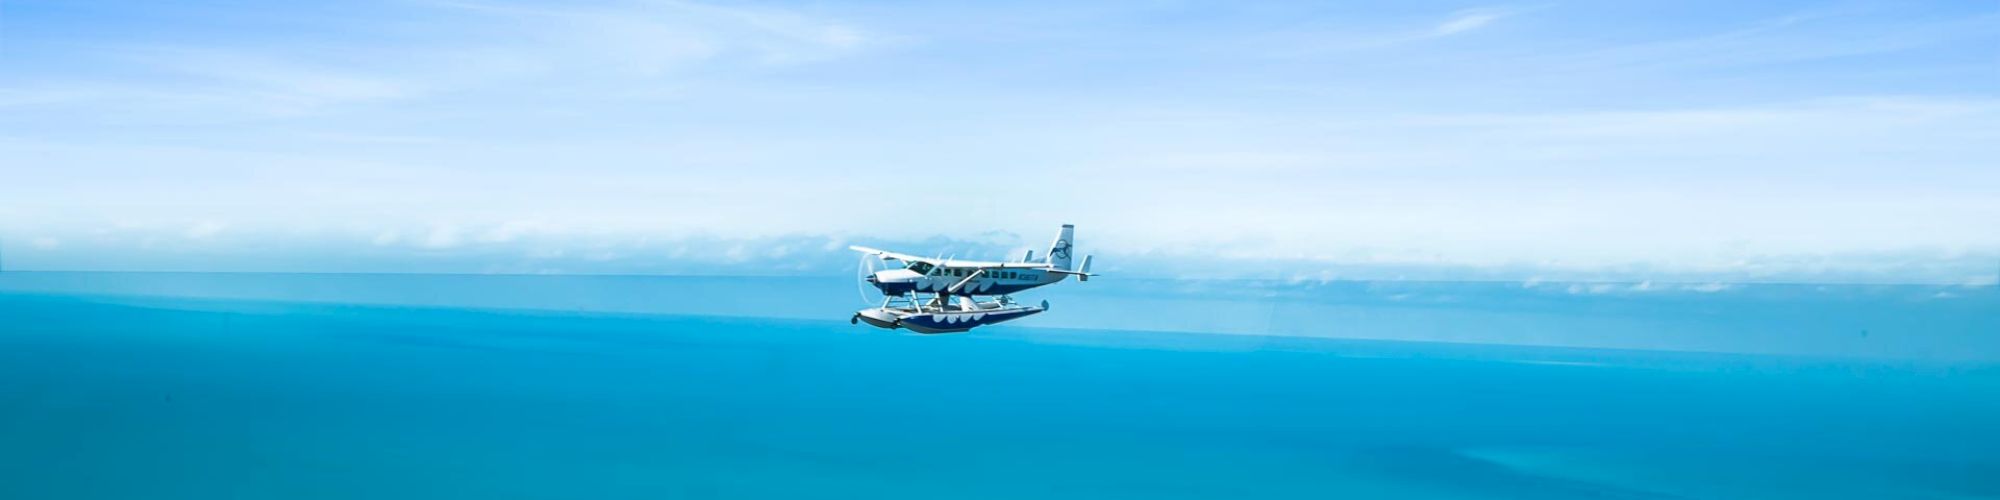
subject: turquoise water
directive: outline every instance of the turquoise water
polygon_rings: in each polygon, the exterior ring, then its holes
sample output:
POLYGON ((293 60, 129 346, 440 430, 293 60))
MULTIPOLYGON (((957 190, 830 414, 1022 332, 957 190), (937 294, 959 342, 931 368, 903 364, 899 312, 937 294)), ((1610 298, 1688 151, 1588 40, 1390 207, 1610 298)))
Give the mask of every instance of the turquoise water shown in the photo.
POLYGON ((1057 307, 1043 316, 960 335, 918 336, 847 325, 856 294, 845 279, 6 273, 0 284, 0 498, 1572 498, 2000 498, 2000 357, 1993 291, 1971 287, 1637 286, 1595 289, 1543 284, 1075 283, 1046 294, 1057 307))

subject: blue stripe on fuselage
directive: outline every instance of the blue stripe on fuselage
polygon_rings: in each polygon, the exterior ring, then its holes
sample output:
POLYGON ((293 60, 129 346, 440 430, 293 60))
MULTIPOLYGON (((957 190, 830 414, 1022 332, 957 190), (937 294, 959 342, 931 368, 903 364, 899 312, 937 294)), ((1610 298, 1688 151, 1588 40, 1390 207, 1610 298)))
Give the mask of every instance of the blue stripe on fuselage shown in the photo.
MULTIPOLYGON (((966 295, 1001 295, 1014 293, 1059 282, 1067 276, 1056 274, 1037 274, 1034 279, 1019 279, 979 278, 968 284, 960 293, 966 295), (1055 276, 1054 280, 1049 280, 1048 276, 1055 276)), ((913 291, 921 293, 940 293, 963 278, 946 276, 930 276, 916 282, 884 283, 876 283, 877 288, 890 295, 903 295, 913 291)))

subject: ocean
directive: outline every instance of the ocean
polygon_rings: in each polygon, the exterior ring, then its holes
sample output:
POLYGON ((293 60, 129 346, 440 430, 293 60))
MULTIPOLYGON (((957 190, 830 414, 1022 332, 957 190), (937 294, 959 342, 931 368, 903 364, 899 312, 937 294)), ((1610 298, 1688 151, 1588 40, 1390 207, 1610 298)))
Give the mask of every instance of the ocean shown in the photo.
POLYGON ((1220 281, 1099 279, 1021 295, 1055 305, 1040 316, 954 335, 924 336, 848 324, 861 299, 848 278, 0 272, 0 499, 429 498, 2000 498, 2000 294, 1991 286, 1220 281))

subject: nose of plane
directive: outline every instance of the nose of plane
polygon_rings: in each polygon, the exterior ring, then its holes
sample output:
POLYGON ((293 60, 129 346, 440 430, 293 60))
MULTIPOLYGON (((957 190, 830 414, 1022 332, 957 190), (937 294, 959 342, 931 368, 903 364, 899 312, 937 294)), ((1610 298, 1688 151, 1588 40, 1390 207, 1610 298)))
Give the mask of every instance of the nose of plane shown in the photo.
POLYGON ((918 276, 907 271, 897 270, 885 270, 871 274, 864 279, 867 283, 881 290, 886 294, 899 295, 913 290, 915 285, 914 280, 918 276))

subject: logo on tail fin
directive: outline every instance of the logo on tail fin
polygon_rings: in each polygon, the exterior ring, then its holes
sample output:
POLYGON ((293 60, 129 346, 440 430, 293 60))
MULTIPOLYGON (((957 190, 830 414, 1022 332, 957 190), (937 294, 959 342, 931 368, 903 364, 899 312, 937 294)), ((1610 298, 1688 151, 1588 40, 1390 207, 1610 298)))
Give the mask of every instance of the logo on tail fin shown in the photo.
POLYGON ((1070 254, 1071 246, 1069 242, 1065 240, 1058 240, 1051 250, 1049 255, 1054 259, 1070 259, 1070 254))

